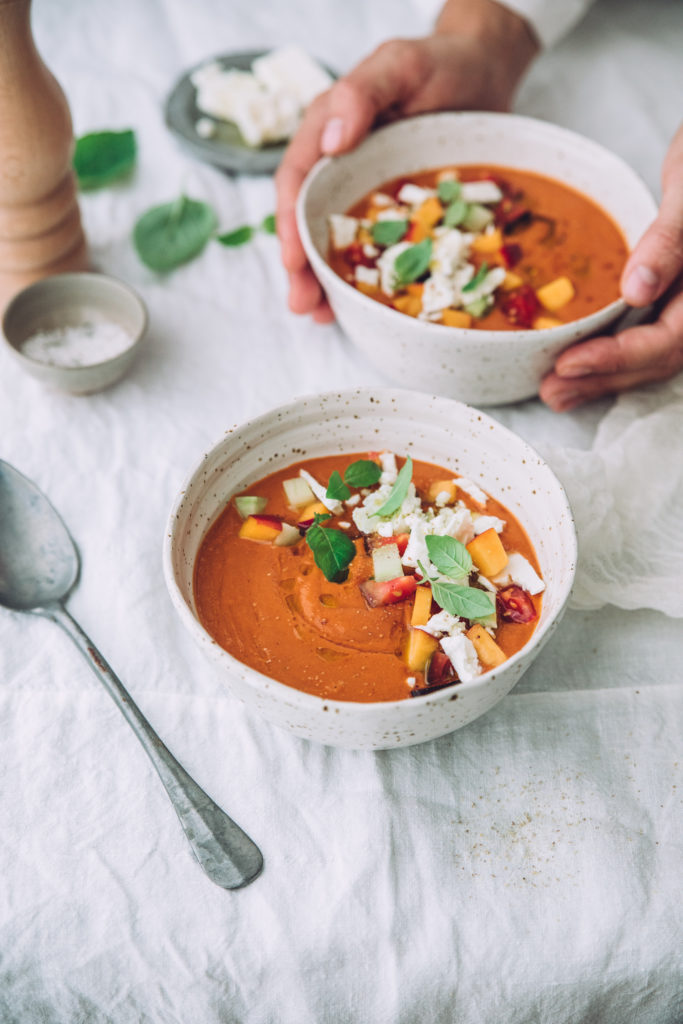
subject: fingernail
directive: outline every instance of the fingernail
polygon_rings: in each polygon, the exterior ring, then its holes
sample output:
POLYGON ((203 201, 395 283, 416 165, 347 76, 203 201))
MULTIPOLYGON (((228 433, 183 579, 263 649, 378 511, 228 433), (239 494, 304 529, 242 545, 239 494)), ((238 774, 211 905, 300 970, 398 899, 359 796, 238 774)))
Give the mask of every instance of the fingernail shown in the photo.
POLYGON ((637 265, 629 274, 624 283, 623 290, 623 297, 630 304, 636 306, 644 305, 650 302, 655 298, 659 281, 658 275, 649 267, 645 265, 637 265))
POLYGON ((577 362, 578 363, 563 363, 556 365, 555 371, 559 377, 566 378, 578 378, 590 375, 594 372, 594 368, 577 362))
POLYGON ((334 153, 341 147, 343 138, 343 122, 341 118, 336 117, 330 119, 326 124, 323 131, 321 139, 321 148, 324 153, 334 153))

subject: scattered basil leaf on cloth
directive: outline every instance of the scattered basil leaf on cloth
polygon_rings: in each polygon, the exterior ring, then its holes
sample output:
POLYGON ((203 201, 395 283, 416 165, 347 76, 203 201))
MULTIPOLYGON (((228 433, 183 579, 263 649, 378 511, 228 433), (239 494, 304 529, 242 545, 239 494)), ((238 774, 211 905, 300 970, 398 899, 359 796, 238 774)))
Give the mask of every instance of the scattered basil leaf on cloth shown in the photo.
POLYGON ((403 218, 399 220, 384 220, 375 222, 372 226, 371 233, 374 241, 383 246, 390 246, 398 242, 405 234, 409 226, 409 222, 403 218))
POLYGON ((415 281, 428 269, 432 254, 432 238, 426 238, 421 242, 400 253, 393 264, 396 278, 396 283, 399 287, 415 281))
POLYGON ((108 185, 126 176, 133 168, 136 162, 137 148, 135 133, 131 128, 120 131, 102 131, 85 134, 76 140, 73 163, 79 186, 83 191, 92 190, 108 185))
POLYGON ((174 201, 153 207, 141 216, 135 224, 133 238, 136 250, 142 262, 153 270, 162 272, 169 271, 191 260, 200 253, 215 230, 217 222, 215 212, 209 204, 182 195, 174 201))
POLYGON ((344 481, 349 487, 358 488, 370 487, 379 481, 383 470, 379 464, 371 460, 357 460, 348 466, 344 474, 344 481))
POLYGON ((425 538, 429 559, 439 572, 452 578, 459 579, 468 577, 472 569, 472 559, 465 545, 452 536, 427 535, 425 538))
POLYGON ((437 189, 437 194, 440 201, 447 205, 452 203, 460 197, 461 190, 461 186, 460 182, 453 180, 446 180, 439 183, 437 189))
POLYGON ((393 515, 401 506, 407 494, 412 478, 413 466, 411 457, 409 455, 399 473, 387 500, 376 512, 372 513, 373 516, 378 516, 387 517, 393 515))
POLYGON ((465 285, 461 289, 462 293, 470 292, 479 286, 483 281, 487 275, 489 270, 487 262, 483 262, 481 266, 473 278, 465 285))
POLYGON ((351 494, 349 487, 344 482, 339 472, 335 469, 330 476, 326 493, 326 497, 335 501, 343 501, 349 498, 351 494))
POLYGON ((228 247, 235 247, 243 245, 253 237, 254 230, 251 226, 246 225, 229 232, 217 235, 216 240, 221 244, 228 247))
POLYGON ((464 220, 467 215, 469 208, 467 203, 460 198, 456 198, 447 208, 444 215, 444 225, 451 228, 456 227, 464 220))
POLYGON ((458 617, 472 620, 489 616, 495 611, 495 599, 491 593, 487 591, 454 583, 450 584, 435 580, 430 580, 433 598, 441 608, 458 617))
POLYGON ((275 214, 268 214, 263 220, 260 226, 261 230, 269 234, 275 235, 277 230, 276 219, 275 214))
POLYGON ((325 576, 328 581, 336 583, 343 583, 348 578, 348 568, 356 553, 356 549, 354 543, 343 531, 328 527, 322 527, 319 523, 330 516, 316 517, 312 526, 307 530, 305 537, 306 542, 313 554, 315 563, 325 576))

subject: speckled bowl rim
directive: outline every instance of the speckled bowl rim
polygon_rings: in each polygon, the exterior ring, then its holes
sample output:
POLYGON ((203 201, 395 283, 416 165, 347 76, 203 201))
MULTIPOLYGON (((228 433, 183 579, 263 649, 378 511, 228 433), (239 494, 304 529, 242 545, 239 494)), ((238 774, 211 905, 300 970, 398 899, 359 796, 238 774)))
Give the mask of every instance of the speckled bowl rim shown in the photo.
MULTIPOLYGON (((162 557, 164 576, 173 604, 185 625, 201 646, 242 674, 248 674, 250 684, 261 693, 275 691, 292 700, 303 710, 351 709, 354 714, 371 714, 379 708, 398 712, 414 699, 422 704, 437 705, 448 702, 465 690, 473 692, 486 687, 500 675, 505 674, 543 642, 547 633, 554 628, 566 608, 574 583, 578 551, 575 521, 563 486, 540 454, 518 435, 487 414, 458 400, 401 389, 381 388, 353 388, 346 391, 301 394, 294 400, 235 426, 230 432, 237 443, 241 429, 264 427, 271 423, 274 416, 283 416, 295 413, 301 402, 318 402, 335 397, 341 401, 346 395, 357 397, 364 395, 389 400, 395 395, 424 403, 425 397, 431 397, 477 413, 483 423, 509 439, 513 446, 519 446, 520 456, 532 457, 548 472, 564 505, 566 534, 571 548, 571 564, 566 566, 567 577, 558 591, 558 606, 554 615, 536 629, 528 641, 498 669, 494 669, 466 682, 460 682, 423 696, 390 701, 341 701, 311 694, 262 673, 243 662, 221 647, 190 610, 175 580, 172 555, 181 510, 191 487, 201 473, 204 462, 215 450, 225 444, 226 433, 208 450, 185 479, 169 513, 164 537, 162 557)), ((287 466, 284 462, 271 470, 287 466)))
POLYGON ((112 275, 95 271, 76 271, 53 275, 34 281, 14 295, 3 312, 0 324, 0 337, 20 362, 24 361, 32 366, 44 368, 63 374, 65 378, 74 374, 92 369, 101 368, 114 363, 122 357, 127 355, 140 344, 148 328, 149 316, 146 305, 138 292, 125 282, 112 275), (8 338, 5 327, 12 310, 33 290, 43 286, 48 282, 63 282, 66 286, 71 281, 96 279, 98 283, 105 282, 121 289, 137 307, 141 315, 141 326, 128 345, 113 356, 94 362, 83 363, 77 366, 65 366, 47 362, 28 355, 8 338))
MULTIPOLYGON (((457 336, 466 340, 475 338, 480 342, 489 342, 493 345, 514 341, 527 341, 542 339, 551 342, 563 335, 570 328, 581 331, 582 338, 592 335, 592 324, 609 316, 610 323, 624 315, 631 307, 621 297, 585 316, 551 328, 516 330, 490 330, 482 328, 453 327, 411 317, 366 295, 341 277, 320 254, 312 238, 305 210, 308 193, 313 182, 337 157, 326 156, 317 161, 304 180, 296 201, 296 218, 299 234, 307 256, 321 284, 340 285, 347 293, 356 296, 363 309, 376 310, 378 316, 388 316, 390 324, 399 316, 406 330, 421 332, 427 323, 436 337, 438 332, 443 338, 457 336)), ((437 126, 441 123, 474 115, 486 119, 492 126, 503 117, 508 123, 511 119, 522 127, 533 125, 533 129, 547 131, 549 135, 568 143, 575 141, 622 164, 625 169, 641 182, 643 189, 649 193, 645 184, 623 159, 597 142, 569 129, 536 118, 515 114, 468 110, 428 113, 405 119, 376 129, 373 136, 394 132, 398 127, 432 118, 437 126)), ((608 214, 623 236, 624 230, 614 217, 608 214)))

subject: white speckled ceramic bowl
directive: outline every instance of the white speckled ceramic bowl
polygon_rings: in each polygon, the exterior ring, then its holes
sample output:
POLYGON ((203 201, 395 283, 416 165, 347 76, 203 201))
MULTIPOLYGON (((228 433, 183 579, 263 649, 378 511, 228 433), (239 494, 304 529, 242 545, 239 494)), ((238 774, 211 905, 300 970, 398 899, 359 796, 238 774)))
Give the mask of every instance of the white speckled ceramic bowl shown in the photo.
POLYGON ((183 487, 173 507, 164 542, 164 571, 171 598, 184 626, 224 673, 226 687, 256 712, 297 735, 331 745, 363 749, 385 749, 418 743, 457 730, 488 710, 510 691, 558 625, 572 586, 576 556, 576 540, 571 512, 562 488, 550 469, 525 442, 484 414, 452 400, 399 390, 358 390, 303 398, 232 430, 205 456, 183 487), (244 491, 250 483, 305 457, 383 449, 429 461, 472 479, 511 510, 524 526, 536 551, 546 585, 540 621, 529 643, 499 668, 467 682, 422 697, 391 702, 361 703, 322 699, 280 683, 248 667, 220 648, 198 622, 193 595, 193 569, 201 541, 232 495, 244 491))
POLYGON ((17 294, 8 305, 2 320, 2 332, 7 349, 27 373, 50 386, 75 395, 86 395, 109 388, 126 374, 136 357, 147 326, 147 315, 145 305, 136 293, 121 281, 100 273, 76 272, 55 275, 36 281, 17 294), (124 329, 130 340, 126 348, 105 359, 94 350, 91 360, 85 354, 80 365, 66 366, 33 357, 21 350, 27 339, 40 332, 110 322, 124 329))
POLYGON ((341 327, 366 358, 399 384, 481 405, 507 403, 534 396, 561 349, 608 328, 628 309, 621 299, 593 314, 571 323, 546 330, 494 331, 453 328, 417 320, 369 298, 339 277, 327 263, 328 232, 327 219, 331 213, 342 213, 372 189, 391 178, 441 166, 485 164, 519 168, 550 176, 589 196, 608 212, 620 227, 631 248, 656 215, 656 204, 643 182, 620 158, 593 142, 567 130, 542 121, 508 114, 478 113, 439 113, 397 122, 375 132, 352 153, 319 161, 309 174, 301 190, 297 208, 298 229, 310 263, 324 289, 341 327))

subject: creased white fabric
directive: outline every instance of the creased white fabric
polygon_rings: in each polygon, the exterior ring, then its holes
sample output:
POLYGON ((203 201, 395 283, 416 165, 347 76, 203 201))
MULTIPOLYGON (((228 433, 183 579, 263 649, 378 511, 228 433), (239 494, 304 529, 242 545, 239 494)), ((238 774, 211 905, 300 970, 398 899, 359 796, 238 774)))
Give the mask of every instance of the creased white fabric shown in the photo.
MULTIPOLYGON (((580 567, 581 608, 572 609, 512 694, 482 719, 437 742, 385 754, 354 753, 310 745, 264 723, 227 695, 224 682, 180 627, 163 585, 160 550, 168 509, 190 468, 225 429, 306 391, 388 382, 360 361, 336 327, 322 327, 289 315, 276 240, 263 235, 239 251, 210 245, 200 259, 163 280, 140 266, 129 243, 132 224, 142 210, 184 191, 215 204, 223 230, 259 221, 274 208, 272 180, 231 178, 188 157, 165 130, 160 105, 178 74, 208 55, 295 40, 341 71, 388 35, 422 33, 428 25, 407 0, 348 0, 343 4, 158 0, 34 0, 37 45, 69 95, 76 131, 132 126, 139 133, 139 167, 129 182, 82 198, 81 207, 95 263, 138 288, 150 311, 150 332, 139 360, 124 382, 102 394, 77 399, 44 389, 0 352, 0 455, 41 485, 63 516, 82 553, 82 576, 68 604, 183 765, 264 849, 265 874, 241 893, 224 893, 206 880, 194 861, 163 790, 131 732, 65 636, 49 622, 0 610, 0 1022, 6 1024, 594 1024, 681 1024, 681 939, 681 624, 647 594, 669 567, 640 565, 635 589, 647 609, 594 605, 622 598, 612 559, 609 577, 580 567)), ((600 0, 555 51, 543 54, 519 94, 518 109, 583 131, 621 153, 656 190, 660 161, 680 116, 683 34, 679 3, 600 0)), ((668 436, 678 398, 671 384, 559 416, 533 401, 494 414, 553 458, 571 493, 588 555, 600 550, 599 525, 581 490, 604 474, 603 507, 648 485, 655 523, 673 498, 676 436, 668 436), (661 430, 667 443, 659 471, 648 446, 661 430)), ((619 505, 617 522, 631 559, 638 505, 619 505)), ((681 525, 667 520, 680 544, 681 525)))

